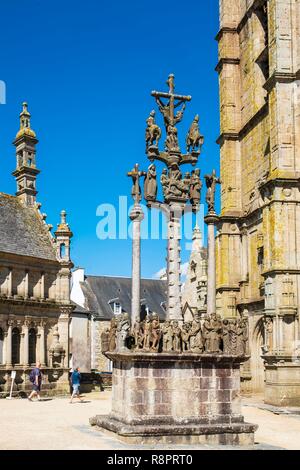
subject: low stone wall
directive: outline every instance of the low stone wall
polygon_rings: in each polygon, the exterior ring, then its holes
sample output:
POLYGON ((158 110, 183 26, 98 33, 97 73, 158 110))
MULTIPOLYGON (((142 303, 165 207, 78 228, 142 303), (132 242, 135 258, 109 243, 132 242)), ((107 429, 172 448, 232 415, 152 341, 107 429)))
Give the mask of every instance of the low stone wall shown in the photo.
MULTIPOLYGON (((9 393, 11 388, 11 371, 16 370, 16 378, 13 387, 13 396, 24 396, 32 391, 32 384, 29 379, 29 375, 32 368, 25 369, 23 368, 17 367, 11 370, 0 369, 0 396, 6 397, 9 393)), ((69 379, 68 377, 69 373, 67 369, 56 369, 48 368, 42 370, 43 377, 41 393, 42 396, 51 396, 65 394, 69 394, 70 390, 69 379)))
POLYGON ((91 419, 91 424, 113 432, 127 442, 146 443, 166 442, 228 444, 253 444, 255 426, 245 423, 241 413, 240 390, 240 368, 241 358, 221 355, 208 355, 163 353, 159 354, 131 353, 106 353, 114 362, 113 377, 112 410, 109 416, 97 416, 91 419))
POLYGON ((271 356, 264 356, 266 374, 265 395, 264 399, 265 403, 276 406, 287 407, 285 406, 294 407, 300 407, 300 363, 289 356, 278 357, 269 355, 271 356))

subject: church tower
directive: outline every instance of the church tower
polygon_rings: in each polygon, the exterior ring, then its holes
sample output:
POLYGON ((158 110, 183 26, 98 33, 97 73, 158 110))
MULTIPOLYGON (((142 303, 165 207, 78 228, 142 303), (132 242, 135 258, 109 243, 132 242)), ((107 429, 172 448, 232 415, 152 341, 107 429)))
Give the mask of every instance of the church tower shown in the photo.
POLYGON ((300 2, 296 0, 220 0, 220 30, 217 37, 219 44, 219 62, 217 68, 219 74, 220 94, 221 132, 219 139, 221 158, 222 193, 221 198, 221 215, 217 236, 217 308, 226 316, 244 315, 249 317, 249 328, 251 360, 245 377, 248 381, 248 389, 258 391, 265 390, 265 400, 270 403, 284 405, 300 405, 300 368, 294 360, 299 351, 300 263, 300 24, 300 2))
POLYGON ((26 102, 24 102, 22 111, 20 114, 20 128, 13 143, 16 148, 16 153, 17 167, 13 174, 15 176, 17 184, 17 190, 16 195, 21 198, 26 206, 33 206, 36 200, 36 196, 37 192, 36 187, 36 177, 40 172, 36 167, 36 151, 35 147, 38 142, 35 132, 31 129, 30 122, 31 115, 28 111, 28 106, 26 102))

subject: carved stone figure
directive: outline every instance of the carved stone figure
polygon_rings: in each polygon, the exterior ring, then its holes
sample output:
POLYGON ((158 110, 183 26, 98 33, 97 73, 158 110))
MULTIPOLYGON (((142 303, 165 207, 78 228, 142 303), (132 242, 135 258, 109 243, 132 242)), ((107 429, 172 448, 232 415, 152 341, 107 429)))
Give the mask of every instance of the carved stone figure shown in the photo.
POLYGON ((191 149, 193 150, 198 149, 203 143, 203 137, 200 132, 199 125, 199 117, 200 116, 196 115, 190 128, 186 139, 187 152, 190 153, 191 149))
POLYGON ((144 196, 146 201, 156 201, 157 197, 157 189, 158 191, 156 177, 157 179, 156 166, 153 164, 151 164, 148 169, 144 184, 144 196))
POLYGON ((115 351, 116 347, 116 336, 118 324, 118 321, 116 317, 113 317, 110 324, 109 337, 109 349, 107 349, 111 352, 115 351))
POLYGON ((229 323, 229 337, 231 354, 234 355, 238 354, 237 353, 237 343, 238 339, 237 334, 237 321, 235 320, 230 320, 229 323))
POLYGON ((161 335, 160 323, 159 318, 157 314, 153 314, 152 316, 151 335, 151 349, 156 352, 158 352, 161 335))
POLYGON ((151 351, 150 350, 151 342, 152 328, 152 324, 150 315, 147 315, 147 316, 144 323, 144 333, 143 350, 147 352, 151 351))
POLYGON ((270 317, 266 317, 265 320, 265 329, 266 345, 268 349, 268 351, 272 351, 273 349, 273 319, 270 317))
POLYGON ((247 354, 247 345, 249 337, 248 326, 248 322, 246 318, 242 318, 238 320, 237 335, 237 354, 241 356, 243 356, 247 354))
POLYGON ((182 351, 181 340, 181 329, 180 329, 178 321, 174 321, 172 322, 173 338, 173 348, 174 352, 179 353, 183 352, 182 351))
POLYGON ((171 125, 169 125, 167 129, 167 137, 165 145, 166 149, 166 151, 172 152, 173 151, 177 152, 179 151, 178 136, 178 131, 176 127, 171 125))
POLYGON ((182 181, 182 187, 181 185, 182 191, 182 197, 184 197, 187 201, 189 198, 190 188, 191 180, 191 176, 189 172, 186 172, 182 181))
POLYGON ((187 352, 190 351, 190 336, 191 324, 189 323, 184 323, 182 327, 181 337, 182 339, 182 350, 183 352, 187 352))
POLYGON ((146 122, 147 122, 146 135, 146 151, 147 151, 149 147, 154 145, 154 143, 157 148, 161 137, 162 133, 160 127, 156 124, 155 119, 155 111, 152 111, 146 122))
POLYGON ((128 176, 132 178, 133 184, 131 194, 134 200, 135 204, 139 204, 142 198, 141 195, 140 179, 142 176, 146 176, 146 173, 144 172, 139 171, 139 166, 140 165, 136 164, 133 170, 127 174, 128 176))
POLYGON ((173 329, 170 322, 168 321, 166 321, 163 326, 162 328, 163 340, 163 352, 171 352, 173 349, 173 329))
POLYGON ((237 341, 236 350, 236 354, 239 356, 244 356, 246 353, 246 348, 247 338, 245 342, 245 320, 243 319, 238 319, 236 327, 237 341))
POLYGON ((203 352, 204 348, 200 318, 199 315, 196 314, 193 320, 190 331, 190 350, 191 352, 200 354, 203 352))
POLYGON ((222 334, 223 342, 223 353, 227 355, 231 355, 231 347, 229 329, 230 329, 229 320, 225 319, 226 320, 223 320, 222 334))
POLYGON ((169 180, 168 173, 166 168, 164 168, 162 172, 161 178, 161 182, 164 198, 167 198, 169 194, 169 180))
POLYGON ((177 164, 175 162, 171 167, 169 174, 169 196, 176 197, 182 197, 183 189, 182 178, 182 174, 177 164))
POLYGON ((108 352, 109 350, 109 346, 110 332, 109 328, 107 328, 102 332, 101 337, 101 352, 104 353, 108 352))
POLYGON ((191 203, 193 206, 197 206, 200 204, 201 196, 202 183, 200 177, 200 169, 197 169, 192 172, 190 183, 190 199, 191 203))
POLYGON ((117 341, 116 339, 117 345, 117 351, 122 351, 127 350, 126 345, 126 341, 129 335, 130 330, 130 326, 129 315, 125 313, 119 316, 119 318, 117 328, 117 341))
POLYGON ((222 330, 222 324, 220 320, 217 315, 214 313, 205 320, 203 327, 203 333, 205 341, 205 351, 208 353, 220 353, 220 342, 222 330))
POLYGON ((142 349, 143 347, 143 334, 142 323, 139 321, 137 321, 134 325, 132 334, 134 338, 135 348, 137 350, 142 349))
POLYGON ((220 179, 216 177, 216 172, 217 171, 213 170, 212 175, 205 175, 206 185, 207 186, 206 201, 208 205, 208 212, 210 213, 214 213, 215 211, 215 200, 216 186, 217 184, 221 184, 221 180, 220 179))

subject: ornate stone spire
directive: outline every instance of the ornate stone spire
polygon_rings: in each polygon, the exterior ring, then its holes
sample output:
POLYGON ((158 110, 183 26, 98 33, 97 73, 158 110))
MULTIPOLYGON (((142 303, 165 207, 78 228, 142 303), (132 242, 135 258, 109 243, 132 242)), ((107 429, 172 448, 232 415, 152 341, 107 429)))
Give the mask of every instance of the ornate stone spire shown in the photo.
POLYGON ((203 247, 203 240, 202 233, 199 227, 197 221, 194 229, 192 238, 193 242, 192 247, 192 252, 198 253, 203 247))
POLYGON ((61 218, 60 222, 55 233, 57 244, 57 256, 59 260, 64 261, 70 261, 70 239, 72 238, 73 234, 70 229, 69 225, 66 221, 67 212, 63 209, 60 214, 61 218))
POLYGON ((13 143, 16 148, 16 169, 13 173, 16 179, 17 185, 17 190, 16 195, 20 197, 25 204, 29 206, 33 206, 35 202, 37 193, 36 186, 36 177, 40 172, 36 167, 36 151, 35 147, 38 142, 35 132, 30 128, 30 119, 31 115, 28 111, 28 105, 24 102, 22 111, 20 114, 20 128, 13 143))

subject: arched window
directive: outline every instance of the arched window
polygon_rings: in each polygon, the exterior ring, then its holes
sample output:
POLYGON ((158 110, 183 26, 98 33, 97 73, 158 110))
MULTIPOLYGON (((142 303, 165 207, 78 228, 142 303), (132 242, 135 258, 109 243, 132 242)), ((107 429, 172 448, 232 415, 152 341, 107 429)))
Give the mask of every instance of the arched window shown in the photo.
POLYGON ((36 330, 33 328, 32 327, 29 331, 29 364, 33 364, 36 363, 36 349, 37 339, 36 330))
POLYGON ((63 259, 65 258, 66 254, 66 247, 64 243, 63 242, 60 246, 60 258, 63 259))
POLYGON ((20 364, 20 332, 18 328, 14 328, 12 331, 12 364, 14 365, 16 364, 20 364))
POLYGON ((0 364, 3 364, 3 357, 4 341, 4 334, 2 329, 0 327, 0 364))

